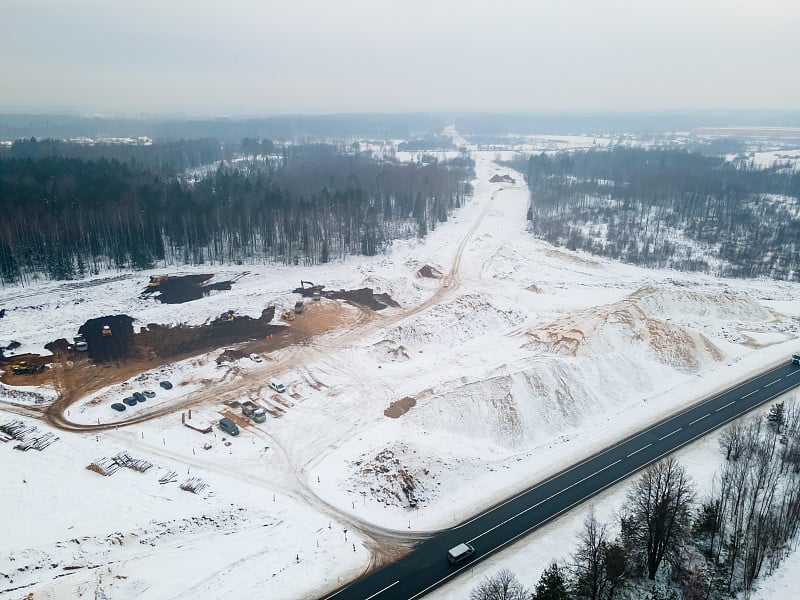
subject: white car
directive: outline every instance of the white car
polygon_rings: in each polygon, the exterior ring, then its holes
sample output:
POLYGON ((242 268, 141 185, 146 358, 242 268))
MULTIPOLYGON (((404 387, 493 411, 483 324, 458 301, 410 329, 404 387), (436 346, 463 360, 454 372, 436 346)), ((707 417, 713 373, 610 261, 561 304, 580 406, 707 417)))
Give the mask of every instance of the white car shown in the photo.
POLYGON ((284 393, 286 390, 283 384, 274 379, 270 379, 268 382, 269 387, 275 391, 279 393, 284 393))
POLYGON ((253 361, 259 363, 263 360, 261 356, 255 353, 254 353, 249 356, 249 358, 253 361))

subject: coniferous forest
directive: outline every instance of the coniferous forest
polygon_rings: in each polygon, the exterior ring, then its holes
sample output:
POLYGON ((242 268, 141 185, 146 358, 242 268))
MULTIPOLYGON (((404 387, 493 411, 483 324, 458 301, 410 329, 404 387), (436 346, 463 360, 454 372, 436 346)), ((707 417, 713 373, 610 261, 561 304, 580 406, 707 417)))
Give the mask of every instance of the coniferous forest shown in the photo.
POLYGON ((287 146, 276 150, 268 139, 262 145, 275 153, 232 164, 221 162, 200 177, 182 177, 185 167, 226 157, 226 150, 210 142, 149 146, 149 150, 112 150, 118 158, 94 158, 95 150, 65 152, 56 144, 35 144, 28 139, 0 156, 0 279, 5 284, 42 276, 63 280, 110 268, 135 269, 184 264, 237 264, 279 262, 291 264, 323 263, 352 254, 373 255, 382 251, 393 239, 426 235, 469 195, 474 163, 466 158, 428 164, 399 164, 357 155, 343 155, 334 147, 320 144, 287 146), (90 158, 76 156, 87 151, 90 158))
POLYGON ((586 251, 640 265, 706 272, 716 275, 740 277, 764 276, 795 281, 800 280, 800 174, 784 166, 761 168, 746 164, 737 165, 720 158, 685 151, 619 147, 592 150, 535 155, 515 166, 527 174, 532 202, 528 214, 535 235, 554 244, 586 251))

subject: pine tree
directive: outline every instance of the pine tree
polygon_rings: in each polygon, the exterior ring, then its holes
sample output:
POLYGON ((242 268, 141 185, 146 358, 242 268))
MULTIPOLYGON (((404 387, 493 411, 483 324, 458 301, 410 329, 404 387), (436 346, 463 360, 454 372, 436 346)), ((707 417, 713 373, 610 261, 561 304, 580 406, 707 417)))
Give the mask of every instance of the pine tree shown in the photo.
POLYGON ((780 402, 771 406, 767 419, 769 426, 777 433, 781 433, 781 432, 786 420, 784 403, 780 402))
POLYGON ((566 581, 561 570, 555 561, 544 571, 536 587, 533 596, 534 600, 572 600, 567 588, 566 581))

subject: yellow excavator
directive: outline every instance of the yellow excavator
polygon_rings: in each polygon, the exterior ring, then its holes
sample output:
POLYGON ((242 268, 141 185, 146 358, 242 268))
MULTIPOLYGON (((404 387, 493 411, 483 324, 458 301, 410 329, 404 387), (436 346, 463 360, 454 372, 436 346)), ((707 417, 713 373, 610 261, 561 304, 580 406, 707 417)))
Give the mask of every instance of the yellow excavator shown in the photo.
POLYGON ((153 288, 160 286, 162 283, 168 279, 168 274, 163 274, 161 275, 154 275, 150 276, 150 280, 147 286, 153 288))

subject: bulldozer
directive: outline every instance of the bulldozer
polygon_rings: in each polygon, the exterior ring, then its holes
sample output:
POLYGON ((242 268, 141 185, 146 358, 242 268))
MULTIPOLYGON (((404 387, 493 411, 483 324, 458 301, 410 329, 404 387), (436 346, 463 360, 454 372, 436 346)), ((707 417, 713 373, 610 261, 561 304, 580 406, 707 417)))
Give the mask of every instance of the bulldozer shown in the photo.
POLYGON ((291 310, 284 310, 281 314, 281 318, 286 321, 292 321, 296 318, 291 310))
POLYGON ((29 363, 25 361, 22 361, 10 367, 13 374, 17 375, 32 374, 40 373, 45 369, 44 365, 39 366, 29 363))
POLYGON ((146 287, 153 288, 158 287, 162 283, 168 279, 168 274, 163 274, 161 275, 154 275, 150 276, 150 280, 146 287))

